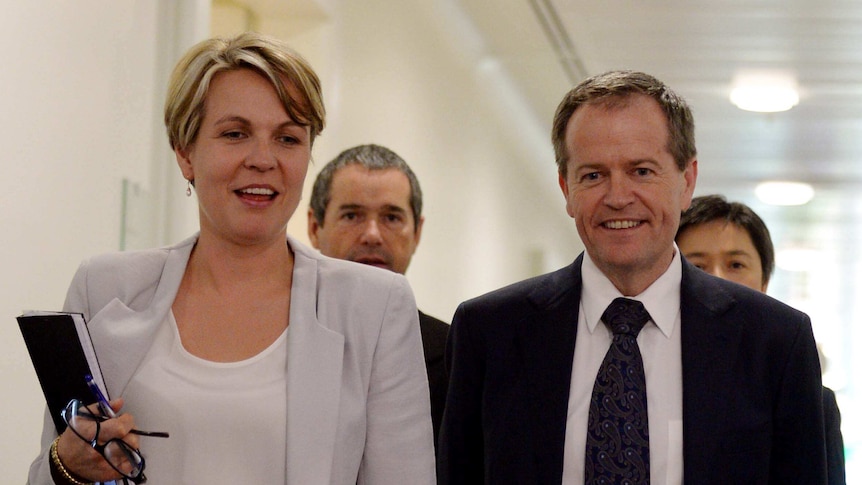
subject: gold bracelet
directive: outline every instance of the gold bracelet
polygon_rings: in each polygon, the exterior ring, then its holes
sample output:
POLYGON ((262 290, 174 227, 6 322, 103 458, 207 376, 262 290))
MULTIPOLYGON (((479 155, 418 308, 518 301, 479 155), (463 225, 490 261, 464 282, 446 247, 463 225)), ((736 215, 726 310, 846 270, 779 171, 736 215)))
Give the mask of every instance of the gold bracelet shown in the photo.
POLYGON ((61 478, 65 479, 68 484, 77 485, 92 485, 92 482, 82 481, 71 474, 65 467, 59 457, 57 449, 60 437, 58 436, 52 443, 50 450, 50 455, 52 467, 61 475, 61 478))

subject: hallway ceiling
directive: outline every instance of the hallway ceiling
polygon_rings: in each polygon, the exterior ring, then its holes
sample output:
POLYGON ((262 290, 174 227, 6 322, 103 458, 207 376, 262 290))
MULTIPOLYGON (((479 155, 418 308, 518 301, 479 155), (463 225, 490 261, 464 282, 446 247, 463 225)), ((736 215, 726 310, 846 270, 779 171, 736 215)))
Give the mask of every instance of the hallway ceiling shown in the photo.
POLYGON ((818 249, 841 261, 854 254, 862 235, 862 49, 862 2, 827 0, 704 1, 700 0, 609 0, 601 2, 578 0, 461 0, 461 5, 485 40, 487 52, 508 71, 548 134, 554 110, 565 91, 587 76, 618 68, 640 70, 655 75, 688 100, 695 114, 699 162, 698 195, 719 193, 752 206, 770 226, 777 248, 802 247, 818 249), (757 69, 781 70, 795 74, 800 88, 800 104, 788 112, 767 114, 741 111, 728 101, 732 80, 737 71, 757 69), (806 205, 793 207, 766 206, 754 197, 754 185, 765 180, 805 180, 815 187, 816 197, 806 205))

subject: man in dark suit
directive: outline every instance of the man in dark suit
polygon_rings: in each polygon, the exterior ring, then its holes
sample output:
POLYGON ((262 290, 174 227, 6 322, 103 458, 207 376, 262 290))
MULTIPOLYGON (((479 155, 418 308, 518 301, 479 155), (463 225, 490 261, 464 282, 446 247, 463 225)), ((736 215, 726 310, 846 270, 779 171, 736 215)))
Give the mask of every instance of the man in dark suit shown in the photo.
POLYGON ((762 294, 706 274, 684 261, 673 243, 681 213, 689 205, 698 175, 693 120, 687 103, 654 77, 638 72, 614 71, 587 79, 568 93, 556 111, 552 132, 562 193, 586 249, 569 267, 512 285, 461 304, 454 317, 447 349, 450 384, 439 444, 438 481, 447 484, 579 484, 598 473, 619 473, 604 483, 703 484, 826 484, 820 373, 809 317, 762 294), (607 415, 618 412, 604 405, 630 396, 593 399, 601 371, 619 345, 610 302, 641 303, 648 316, 633 345, 631 335, 621 338, 628 353, 637 356, 644 383, 646 396, 633 392, 625 408, 636 420, 593 418, 593 408, 607 415), (637 481, 628 479, 636 470, 645 475, 637 481), (647 434, 647 450, 640 444, 647 434))
MULTIPOLYGON (((775 266, 775 250, 769 231, 763 220, 747 205, 737 202, 728 202, 722 195, 708 195, 694 198, 689 209, 683 213, 676 237, 676 241, 683 256, 692 264, 708 273, 765 293, 775 266)), ((834 391, 824 386, 822 396, 824 412, 828 479, 829 485, 842 485, 846 484, 843 437, 840 429, 841 417, 834 391)))
MULTIPOLYGON (((308 215, 308 234, 312 245, 324 255, 374 266, 404 274, 419 243, 424 220, 422 213, 422 192, 417 178, 405 161, 394 152, 382 146, 370 144, 357 146, 344 151, 322 168, 314 183, 308 215)), ((432 420, 436 446, 448 382, 443 356, 450 325, 420 311, 419 319, 430 392, 432 420)))

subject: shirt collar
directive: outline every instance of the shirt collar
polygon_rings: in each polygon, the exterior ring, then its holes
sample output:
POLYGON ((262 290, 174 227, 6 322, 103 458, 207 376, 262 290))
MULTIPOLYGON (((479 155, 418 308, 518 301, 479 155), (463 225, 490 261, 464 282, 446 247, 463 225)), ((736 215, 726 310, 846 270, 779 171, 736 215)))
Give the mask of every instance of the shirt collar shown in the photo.
MULTIPOLYGON (((674 254, 668 269, 642 293, 629 298, 642 302, 649 313, 652 321, 668 339, 672 334, 680 312, 681 264, 679 249, 674 242, 674 254)), ((613 284, 599 269, 591 259, 589 254, 585 251, 582 266, 582 277, 581 308, 591 334, 598 325, 605 310, 614 299, 623 296, 613 284)))

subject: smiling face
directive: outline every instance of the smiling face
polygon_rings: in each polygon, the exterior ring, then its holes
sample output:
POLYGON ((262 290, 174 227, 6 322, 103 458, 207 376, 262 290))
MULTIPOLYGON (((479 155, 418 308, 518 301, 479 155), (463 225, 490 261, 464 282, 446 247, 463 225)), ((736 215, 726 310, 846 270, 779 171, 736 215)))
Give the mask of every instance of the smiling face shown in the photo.
POLYGON ((673 242, 682 212, 690 203, 697 175, 696 159, 690 160, 681 172, 668 149, 669 133, 665 116, 657 102, 646 95, 634 94, 614 105, 588 104, 577 109, 566 126, 566 147, 569 156, 567 176, 558 180, 564 194, 568 214, 575 219, 579 234, 591 258, 623 294, 632 296, 642 292, 666 270, 673 256, 673 242))
POLYGON ((212 80, 205 104, 204 115, 197 137, 187 150, 176 150, 177 161, 186 179, 193 180, 199 203, 201 238, 215 237, 238 244, 247 245, 278 238, 283 242, 287 223, 299 203, 310 157, 310 128, 295 123, 286 112, 274 88, 267 79, 249 68, 218 73, 212 80))
POLYGON ((763 271, 760 257, 747 231, 738 225, 721 220, 716 220, 688 227, 676 239, 681 252, 691 263, 712 275, 738 283, 758 291, 766 292, 767 286, 763 279, 763 271))
POLYGON ((323 223, 319 224, 310 209, 308 213, 308 230, 311 244, 327 256, 378 266, 404 275, 419 242, 424 218, 414 222, 410 201, 410 186, 407 176, 397 169, 369 169, 357 164, 349 164, 335 172, 332 179, 329 202, 326 207, 323 223))

